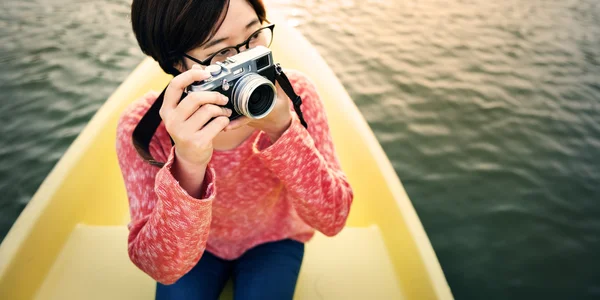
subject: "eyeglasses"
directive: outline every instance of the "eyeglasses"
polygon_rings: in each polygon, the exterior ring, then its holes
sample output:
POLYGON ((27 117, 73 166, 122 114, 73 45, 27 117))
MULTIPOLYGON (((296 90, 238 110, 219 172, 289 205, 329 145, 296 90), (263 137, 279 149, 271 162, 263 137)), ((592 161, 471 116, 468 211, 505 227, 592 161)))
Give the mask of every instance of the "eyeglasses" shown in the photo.
POLYGON ((268 47, 271 45, 273 38, 273 30, 276 24, 271 24, 261 28, 256 31, 250 35, 248 39, 241 43, 237 45, 224 48, 216 52, 204 60, 199 60, 189 55, 184 54, 184 56, 193 61, 201 65, 207 66, 215 63, 224 61, 224 60, 245 50, 259 46, 263 46, 268 47))

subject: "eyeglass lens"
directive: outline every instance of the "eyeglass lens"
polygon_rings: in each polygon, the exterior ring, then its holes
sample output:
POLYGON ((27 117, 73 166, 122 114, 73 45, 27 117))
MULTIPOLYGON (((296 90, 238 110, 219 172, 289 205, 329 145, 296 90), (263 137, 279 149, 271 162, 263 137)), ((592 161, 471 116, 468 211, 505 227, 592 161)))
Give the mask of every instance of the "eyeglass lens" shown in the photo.
MULTIPOLYGON (((245 46, 249 46, 249 48, 253 48, 257 46, 262 46, 269 47, 273 39, 273 35, 271 29, 265 27, 260 29, 252 34, 247 41, 246 45, 240 47, 240 51, 244 51, 248 48, 245 46)), ((228 47, 218 51, 215 56, 211 60, 211 64, 224 61, 225 59, 234 55, 238 53, 238 50, 234 47, 228 47)))

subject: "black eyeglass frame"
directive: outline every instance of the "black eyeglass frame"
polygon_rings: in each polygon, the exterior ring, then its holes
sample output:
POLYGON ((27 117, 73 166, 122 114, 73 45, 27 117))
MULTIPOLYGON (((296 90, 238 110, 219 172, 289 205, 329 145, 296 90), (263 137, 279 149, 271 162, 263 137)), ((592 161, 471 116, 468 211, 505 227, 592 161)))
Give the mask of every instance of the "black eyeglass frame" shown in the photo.
POLYGON ((210 65, 211 60, 221 52, 226 49, 232 48, 236 50, 237 54, 241 52, 240 48, 245 45, 247 50, 249 47, 250 41, 254 35, 258 32, 262 30, 269 29, 272 35, 271 40, 267 46, 269 48, 271 44, 274 37, 273 33, 275 25, 274 23, 265 26, 258 29, 249 36, 248 39, 241 43, 236 45, 223 48, 219 50, 206 59, 202 60, 197 59, 189 55, 184 53, 183 55, 189 59, 201 65, 206 66, 210 65))

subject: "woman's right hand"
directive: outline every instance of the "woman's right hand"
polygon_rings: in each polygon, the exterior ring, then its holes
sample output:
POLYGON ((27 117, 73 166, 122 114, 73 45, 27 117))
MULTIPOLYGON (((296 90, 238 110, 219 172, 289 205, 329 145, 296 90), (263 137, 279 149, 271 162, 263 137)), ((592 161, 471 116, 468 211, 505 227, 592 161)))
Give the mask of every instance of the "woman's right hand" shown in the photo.
POLYGON ((185 89, 194 82, 209 78, 210 74, 198 65, 194 65, 191 69, 173 78, 165 92, 163 103, 159 113, 165 124, 166 129, 175 143, 175 154, 177 159, 190 166, 206 166, 210 160, 213 152, 212 139, 229 124, 229 117, 232 113, 230 109, 224 107, 228 101, 227 97, 217 92, 210 91, 190 92, 180 103, 181 96, 185 89))

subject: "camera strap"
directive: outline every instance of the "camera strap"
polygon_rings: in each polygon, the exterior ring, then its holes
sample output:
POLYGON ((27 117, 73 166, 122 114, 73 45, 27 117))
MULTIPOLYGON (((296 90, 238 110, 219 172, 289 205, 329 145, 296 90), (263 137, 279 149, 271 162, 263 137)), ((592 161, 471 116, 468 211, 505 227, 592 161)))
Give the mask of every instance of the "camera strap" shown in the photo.
MULTIPOLYGON (((164 95, 167 87, 165 87, 161 93, 136 126, 132 135, 132 141, 135 148, 139 155, 146 161, 153 166, 162 167, 164 163, 155 160, 150 153, 149 148, 150 142, 162 120, 159 113, 161 107, 164 99, 164 95)), ((302 103, 301 97, 296 94, 288 78, 283 72, 278 64, 276 70, 277 74, 276 79, 288 97, 292 100, 296 114, 297 114, 302 125, 307 129, 307 124, 304 119, 300 107, 302 103)), ((183 93, 180 100, 182 100, 187 94, 183 93)), ((171 145, 174 145, 174 141, 170 137, 171 145)))
POLYGON ((281 66, 277 63, 276 68, 277 75, 276 79, 288 97, 292 100, 296 114, 297 114, 302 125, 306 128, 308 128, 303 116, 301 109, 302 100, 301 97, 296 94, 288 78, 282 70, 281 66))

